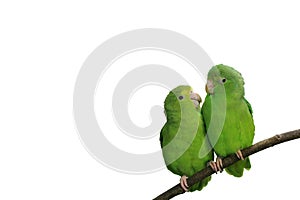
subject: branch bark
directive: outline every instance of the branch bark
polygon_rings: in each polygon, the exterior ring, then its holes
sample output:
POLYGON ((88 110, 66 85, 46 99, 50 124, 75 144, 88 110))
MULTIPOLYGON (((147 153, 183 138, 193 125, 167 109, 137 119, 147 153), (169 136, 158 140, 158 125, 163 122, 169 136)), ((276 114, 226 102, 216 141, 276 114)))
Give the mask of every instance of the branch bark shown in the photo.
MULTIPOLYGON (((244 157, 245 158, 250 156, 251 155, 268 148, 288 141, 300 138, 300 129, 299 129, 297 130, 296 130, 277 135, 259 142, 253 145, 242 150, 241 150, 244 157)), ((207 167, 202 170, 196 173, 192 176, 187 179, 188 185, 191 186, 195 184, 205 178, 215 173, 212 169, 211 167, 207 167)), ((183 194, 185 191, 181 188, 180 184, 178 184, 153 199, 156 200, 165 200, 170 199, 180 194, 183 194)), ((232 154, 222 159, 224 168, 225 168, 233 164, 239 160, 235 154, 232 154)))

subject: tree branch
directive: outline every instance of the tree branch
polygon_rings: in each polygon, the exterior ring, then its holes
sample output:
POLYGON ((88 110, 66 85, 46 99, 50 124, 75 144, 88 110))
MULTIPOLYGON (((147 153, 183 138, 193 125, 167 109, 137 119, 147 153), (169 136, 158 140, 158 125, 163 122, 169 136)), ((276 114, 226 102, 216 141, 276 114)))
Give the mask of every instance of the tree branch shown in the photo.
MULTIPOLYGON (((242 150, 241 150, 244 157, 245 158, 251 155, 268 148, 281 143, 300 138, 300 129, 296 130, 277 135, 259 142, 249 147, 242 150)), ((207 177, 210 176, 215 173, 212 169, 211 167, 207 167, 202 170, 194 174, 193 176, 189 177, 187 181, 189 186, 191 186, 202 180, 207 177)), ((183 194, 185 191, 181 188, 180 184, 178 184, 153 199, 156 200, 165 200, 170 199, 180 194, 183 194)), ((223 163, 223 167, 225 168, 233 164, 239 160, 235 154, 232 154, 222 159, 223 163)))

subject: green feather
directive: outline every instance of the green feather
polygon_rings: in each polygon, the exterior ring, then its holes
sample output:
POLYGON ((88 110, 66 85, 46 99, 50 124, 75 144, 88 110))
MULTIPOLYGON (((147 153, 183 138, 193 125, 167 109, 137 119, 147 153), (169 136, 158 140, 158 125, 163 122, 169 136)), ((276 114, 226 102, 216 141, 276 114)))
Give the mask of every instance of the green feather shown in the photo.
MULTIPOLYGON (((241 149, 245 148, 253 144, 254 130, 255 130, 252 113, 253 113, 251 105, 244 97, 244 81, 240 73, 231 67, 223 65, 217 65, 210 70, 208 74, 208 78, 213 84, 213 93, 207 95, 201 111, 207 128, 208 137, 217 155, 223 157, 236 152, 241 149)), ((250 161, 247 157, 247 159, 239 161, 226 169, 227 172, 232 175, 238 177, 242 177, 244 169, 250 169, 251 167, 250 161)))
MULTIPOLYGON (((204 125, 199 106, 196 107, 190 98, 192 88, 188 86, 179 86, 170 92, 166 98, 164 106, 167 118, 167 121, 162 129, 160 133, 160 141, 164 159, 168 169, 169 170, 174 173, 181 176, 185 175, 189 177, 198 171, 206 167, 207 163, 213 159, 213 153, 209 143, 206 138, 205 133, 204 125), (209 153, 203 157, 199 157, 199 153, 202 145, 209 153)), ((211 178, 209 177, 189 188, 189 191, 200 190, 207 185, 211 178)))

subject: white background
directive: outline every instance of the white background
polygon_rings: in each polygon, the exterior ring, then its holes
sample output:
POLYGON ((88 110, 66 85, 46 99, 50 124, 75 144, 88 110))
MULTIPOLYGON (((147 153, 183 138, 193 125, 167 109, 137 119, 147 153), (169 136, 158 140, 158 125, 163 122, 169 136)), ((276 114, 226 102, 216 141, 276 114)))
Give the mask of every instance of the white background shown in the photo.
MULTIPOLYGON (((169 29, 183 34, 200 44, 216 64, 221 63, 233 66, 243 74, 246 84, 246 96, 253 106, 256 126, 255 142, 270 137, 275 134, 299 128, 300 99, 299 90, 299 58, 300 34, 299 25, 300 13, 296 1, 253 1, 246 3, 239 1, 210 1, 205 3, 198 1, 153 1, 110 1, 106 3, 98 1, 53 1, 46 3, 39 1, 12 1, 0 3, 0 91, 1 95, 0 112, 0 199, 151 199, 178 182, 180 178, 165 169, 155 173, 144 175, 130 175, 117 172, 103 166, 91 157, 80 142, 73 119, 72 106, 72 96, 76 77, 85 59, 97 46, 114 35, 134 29, 143 28, 160 28, 169 29)), ((195 199, 222 198, 229 199, 280 198, 297 199, 300 175, 298 168, 300 162, 298 157, 299 141, 293 141, 262 152, 251 157, 252 169, 239 179, 231 177, 225 173, 213 176, 212 182, 202 191, 180 195, 174 199, 195 199)), ((198 92, 203 92, 203 85, 193 88, 198 92)), ((158 98, 163 99, 166 93, 162 92, 158 98)), ((133 119, 136 114, 131 112, 133 119)), ((157 142, 152 147, 157 148, 157 142)))

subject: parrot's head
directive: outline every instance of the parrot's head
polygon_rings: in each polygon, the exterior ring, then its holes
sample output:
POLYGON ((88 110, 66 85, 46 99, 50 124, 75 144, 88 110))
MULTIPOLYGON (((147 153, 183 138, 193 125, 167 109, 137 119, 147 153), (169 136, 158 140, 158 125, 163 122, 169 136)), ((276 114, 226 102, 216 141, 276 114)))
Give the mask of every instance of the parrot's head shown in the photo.
POLYGON ((211 95, 217 94, 225 91, 227 96, 228 95, 232 96, 231 95, 240 97, 244 96, 244 81, 242 76, 240 72, 239 72, 233 68, 222 64, 215 66, 211 68, 208 74, 206 88, 206 92, 211 95))
POLYGON ((200 104, 202 100, 199 94, 193 92, 192 88, 189 86, 183 85, 177 87, 171 91, 169 93, 166 98, 164 103, 164 107, 166 114, 177 112, 181 112, 181 110, 191 110, 191 109, 200 111, 199 110, 200 108, 200 104))

